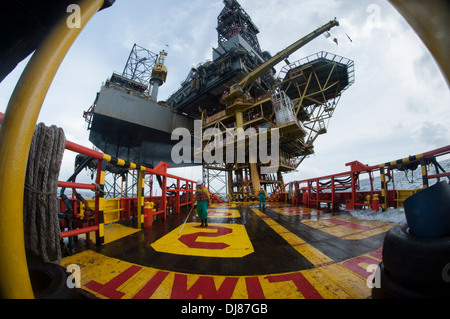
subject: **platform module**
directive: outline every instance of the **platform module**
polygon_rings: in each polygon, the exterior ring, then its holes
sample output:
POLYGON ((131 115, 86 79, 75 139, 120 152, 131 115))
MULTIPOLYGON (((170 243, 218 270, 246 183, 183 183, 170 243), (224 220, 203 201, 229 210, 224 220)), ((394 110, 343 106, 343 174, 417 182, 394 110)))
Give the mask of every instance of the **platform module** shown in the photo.
POLYGON ((181 87, 164 101, 157 101, 158 88, 165 83, 168 73, 164 65, 167 53, 162 50, 158 55, 135 45, 122 75, 114 74, 102 87, 92 106, 85 115, 90 131, 90 139, 101 151, 152 167, 162 160, 173 167, 203 165, 203 177, 207 187, 217 195, 230 200, 253 200, 261 187, 271 193, 284 186, 282 173, 291 172, 297 168, 304 159, 314 153, 314 143, 318 136, 327 133, 327 127, 342 94, 354 81, 354 61, 326 52, 321 52, 292 63, 288 61, 289 56, 321 35, 328 35, 331 29, 339 26, 339 22, 335 19, 308 33, 274 55, 262 49, 258 39, 259 29, 237 0, 226 0, 217 20, 218 45, 212 51, 212 60, 192 67, 181 87), (180 162, 173 159, 173 148, 181 140, 172 140, 172 133, 177 127, 188 131, 189 158, 180 162), (284 61, 286 65, 277 76, 274 67, 284 61), (256 145, 252 144, 255 138, 259 141, 256 145), (209 130, 215 134, 204 134, 209 130), (258 147, 257 154, 252 153, 258 147))

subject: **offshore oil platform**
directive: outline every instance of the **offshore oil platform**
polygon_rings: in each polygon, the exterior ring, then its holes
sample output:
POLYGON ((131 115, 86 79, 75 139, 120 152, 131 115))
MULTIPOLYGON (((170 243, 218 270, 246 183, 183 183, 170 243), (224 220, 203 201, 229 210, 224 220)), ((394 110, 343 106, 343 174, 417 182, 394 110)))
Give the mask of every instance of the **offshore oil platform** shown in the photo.
MULTIPOLYGON (((7 68, 39 43, 13 92, 5 114, 0 113, 0 207, 0 297, 5 298, 210 299, 380 299, 389 298, 440 299, 449 297, 450 187, 447 182, 450 176, 435 158, 450 155, 450 145, 404 158, 369 166, 357 161, 346 163, 350 171, 287 183, 294 196, 276 196, 263 208, 250 200, 259 187, 283 188, 282 173, 294 170, 306 157, 314 152, 313 144, 319 135, 324 134, 342 93, 354 80, 353 62, 323 51, 290 64, 288 55, 339 24, 334 19, 273 56, 261 50, 257 39, 258 29, 236 0, 224 0, 225 6, 218 19, 219 45, 213 51, 213 60, 193 68, 179 90, 165 101, 158 101, 158 90, 167 78, 166 52, 154 53, 135 44, 122 74, 114 73, 103 85, 92 106, 85 114, 90 130, 90 140, 107 154, 66 140, 63 129, 36 122, 46 94, 60 64, 80 30, 67 27, 67 7, 72 1, 49 0, 34 7, 24 7, 22 1, 8 2, 12 7, 3 11, 5 25, 19 33, 5 34, 11 45, 6 46, 7 68), (205 225, 193 214, 195 181, 167 173, 168 166, 187 166, 202 165, 206 183, 210 190, 215 178, 222 182, 230 200, 225 204, 215 195, 208 211, 209 225, 205 225), (120 178, 135 177, 137 197, 121 191, 119 197, 107 191, 106 170, 120 178), (414 189, 397 189, 394 171, 420 170, 421 185, 414 189), (64 182, 58 171, 65 151, 78 153, 74 174, 64 182), (75 176, 87 165, 94 171, 95 183, 78 183, 75 176), (49 16, 56 20, 42 42, 43 32, 36 21, 49 22, 49 16), (399 222, 391 208, 403 209, 407 223, 399 222), (152 193, 153 176, 159 180, 161 195, 152 193), (91 190, 95 196, 86 200, 77 190, 91 190), (284 60, 286 64, 276 76, 273 67, 284 60), (361 174, 368 174, 367 188, 362 188, 361 174), (146 176, 151 176, 150 195, 146 194, 146 176), (270 143, 254 144, 261 138, 270 136, 270 143), (72 197, 64 196, 64 189, 72 189, 72 197)), ((433 6, 390 0, 407 17, 436 56, 436 42, 446 48, 445 41, 430 39, 420 16, 448 22, 444 4, 433 11, 433 6)), ((261 301, 256 304, 227 302, 225 307, 210 307, 208 312, 245 313, 259 313, 278 312, 274 305, 261 301)), ((115 0, 80 0, 82 28, 100 10, 110 7, 115 0)), ((175 313, 200 313, 198 304, 191 300, 187 305, 169 307, 175 313)), ((433 34, 445 29, 433 24, 433 34)))
POLYGON ((157 54, 135 44, 128 59, 122 74, 115 73, 104 83, 93 104, 84 115, 90 131, 90 141, 103 152, 151 167, 163 161, 174 167, 203 165, 203 179, 209 189, 218 196, 232 200, 247 200, 255 197, 261 186, 271 193, 284 187, 282 173, 294 171, 305 158, 314 153, 314 143, 318 136, 327 132, 327 127, 342 94, 354 81, 354 62, 348 59, 326 52, 320 52, 294 62, 287 60, 291 54, 321 35, 330 36, 329 30, 339 25, 335 19, 308 34, 273 56, 268 52, 262 50, 257 37, 259 30, 250 17, 236 0, 224 0, 224 7, 217 19, 218 47, 213 49, 213 60, 194 66, 179 89, 165 101, 158 101, 158 89, 166 80, 168 72, 164 64, 167 54, 164 50, 157 54), (268 140, 276 130, 278 145, 275 152, 266 157, 277 157, 277 163, 263 162, 257 158, 250 158, 249 131, 257 137, 264 133, 268 140), (185 128, 190 132, 192 149, 188 150, 191 160, 174 162, 170 153, 179 140, 173 139, 172 132, 177 128, 185 128), (205 161, 205 152, 213 152, 226 147, 234 152, 232 156, 224 154, 222 159, 215 156, 215 161, 205 161), (215 139, 205 135, 195 139, 195 121, 201 121, 201 130, 213 129, 215 139), (230 141, 226 137, 233 131, 243 130, 244 134, 230 141), (241 154, 242 161, 237 159, 238 145, 245 145, 245 154, 241 154), (284 61, 286 63, 277 76, 274 66, 284 61), (272 170, 261 170, 272 166, 272 170))

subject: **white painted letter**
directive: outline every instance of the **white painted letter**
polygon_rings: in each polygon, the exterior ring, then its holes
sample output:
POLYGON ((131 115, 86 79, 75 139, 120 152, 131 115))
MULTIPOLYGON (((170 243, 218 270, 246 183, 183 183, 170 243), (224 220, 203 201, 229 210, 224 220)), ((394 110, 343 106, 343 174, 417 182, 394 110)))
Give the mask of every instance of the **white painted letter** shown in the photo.
POLYGON ((269 131, 264 131, 260 132, 259 137, 259 156, 261 163, 268 164, 270 161, 270 166, 261 166, 261 174, 266 174, 277 173, 279 166, 279 129, 277 128, 270 129, 271 135, 271 153, 269 157, 267 154, 267 148, 268 150, 267 143, 268 145, 267 138, 267 132, 269 131))
POLYGON ((214 163, 223 163, 223 139, 221 130, 217 128, 209 128, 205 130, 204 135, 205 140, 209 140, 210 142, 207 144, 204 150, 204 158, 205 162, 209 164, 214 163), (211 141, 211 136, 214 136, 214 140, 211 141), (214 157, 212 153, 214 149, 214 157))
POLYGON ((186 163, 190 163, 191 159, 191 136, 189 130, 185 128, 177 128, 172 131, 171 140, 177 140, 181 136, 182 138, 180 142, 173 146, 171 153, 171 157, 172 161, 176 164, 180 164, 182 162, 186 163), (182 155, 180 155, 180 151, 182 151, 182 155))
POLYGON ((81 288, 81 278, 80 280, 81 275, 80 266, 76 264, 70 264, 67 268, 67 272, 71 273, 68 277, 66 281, 67 287, 71 289, 75 288, 81 288))
POLYGON ((70 4, 67 8, 66 12, 71 12, 66 21, 67 27, 70 28, 81 28, 81 10, 79 5, 75 4, 70 4))

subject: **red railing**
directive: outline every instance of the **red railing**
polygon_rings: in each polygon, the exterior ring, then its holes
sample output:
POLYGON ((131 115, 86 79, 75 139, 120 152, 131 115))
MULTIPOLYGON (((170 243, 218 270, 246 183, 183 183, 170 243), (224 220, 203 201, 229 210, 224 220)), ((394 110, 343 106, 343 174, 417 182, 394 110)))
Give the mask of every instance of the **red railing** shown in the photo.
POLYGON ((368 166, 356 161, 345 164, 350 167, 350 171, 314 178, 297 181, 286 184, 285 188, 277 194, 270 196, 273 198, 287 198, 287 193, 285 190, 290 184, 294 185, 294 190, 292 198, 293 204, 301 204, 307 206, 313 206, 320 207, 321 204, 328 204, 332 209, 336 209, 341 205, 345 205, 346 209, 356 209, 362 207, 370 207, 377 212, 379 208, 385 210, 389 207, 395 207, 401 199, 397 198, 398 194, 393 183, 391 189, 387 189, 392 181, 392 173, 393 169, 421 166, 422 182, 423 189, 429 186, 429 181, 433 179, 450 178, 450 172, 439 171, 436 158, 443 155, 450 154, 450 145, 431 151, 401 159, 372 166, 368 166), (370 190, 364 191, 360 190, 360 174, 368 174, 370 185, 370 190), (374 184, 374 173, 379 172, 381 185, 375 189, 374 184), (436 168, 436 174, 428 174, 427 166, 427 165, 434 164, 436 168))
MULTIPOLYGON (((160 176, 162 180, 161 190, 162 196, 144 196, 144 190, 145 186, 141 181, 138 185, 138 197, 121 198, 121 212, 126 220, 135 215, 138 219, 138 227, 142 228, 144 224, 144 201, 156 202, 155 209, 145 217, 150 218, 161 213, 165 221, 168 208, 174 213, 180 213, 180 207, 193 204, 194 181, 167 173, 167 169, 170 165, 161 161, 155 168, 149 168, 133 163, 126 162, 122 160, 85 147, 66 140, 66 149, 81 154, 91 157, 98 160, 97 169, 96 180, 95 184, 87 184, 71 182, 58 181, 58 187, 77 189, 87 189, 95 191, 95 207, 93 220, 90 220, 88 224, 93 224, 81 228, 62 231, 60 236, 63 238, 96 231, 96 243, 101 245, 104 241, 103 234, 104 222, 104 192, 105 176, 104 172, 105 168, 104 162, 106 161, 115 165, 125 167, 139 171, 139 179, 142 181, 145 174, 156 175, 160 176), (176 187, 167 187, 167 179, 175 179, 176 187), (176 195, 167 195, 167 192, 174 192, 176 195), (182 194, 184 194, 184 201, 180 202, 182 194)), ((79 207, 77 199, 73 195, 69 201, 73 208, 74 218, 79 218, 79 207)), ((60 212, 66 208, 64 201, 60 198, 60 212)))

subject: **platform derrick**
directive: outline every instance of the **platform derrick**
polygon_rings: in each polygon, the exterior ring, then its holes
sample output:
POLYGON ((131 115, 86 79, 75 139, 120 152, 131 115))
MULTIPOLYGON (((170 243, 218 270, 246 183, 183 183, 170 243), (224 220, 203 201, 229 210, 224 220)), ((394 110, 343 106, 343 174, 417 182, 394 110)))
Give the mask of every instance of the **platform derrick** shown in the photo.
MULTIPOLYGON (((353 62, 347 59, 323 52, 317 54, 318 58, 311 57, 292 63, 288 63, 287 57, 308 43, 339 24, 336 19, 315 30, 272 57, 267 51, 261 51, 257 37, 259 30, 245 11, 236 0, 224 1, 225 6, 218 18, 218 48, 213 49, 213 62, 202 64, 192 69, 182 87, 169 98, 166 102, 181 112, 202 120, 204 130, 210 129, 220 133, 221 137, 204 135, 201 147, 194 150, 194 157, 203 156, 203 175, 209 189, 231 200, 249 200, 255 197, 261 186, 271 193, 284 187, 282 173, 294 171, 305 158, 314 153, 313 144, 318 135, 326 133, 327 123, 333 114, 342 91, 353 83, 353 62), (263 162, 250 151, 251 143, 248 132, 254 132, 258 137, 265 133, 269 142, 275 128, 279 135, 278 163, 263 162), (235 152, 233 156, 237 157, 239 141, 236 137, 239 129, 246 132, 244 161, 227 159, 227 146, 235 152), (289 64, 282 69, 279 77, 275 77, 274 66, 283 61, 289 64), (222 148, 223 158, 218 160, 217 151, 222 148), (205 156, 215 156, 215 161, 205 161, 205 156)), ((267 149, 272 149, 269 143, 267 149)))

